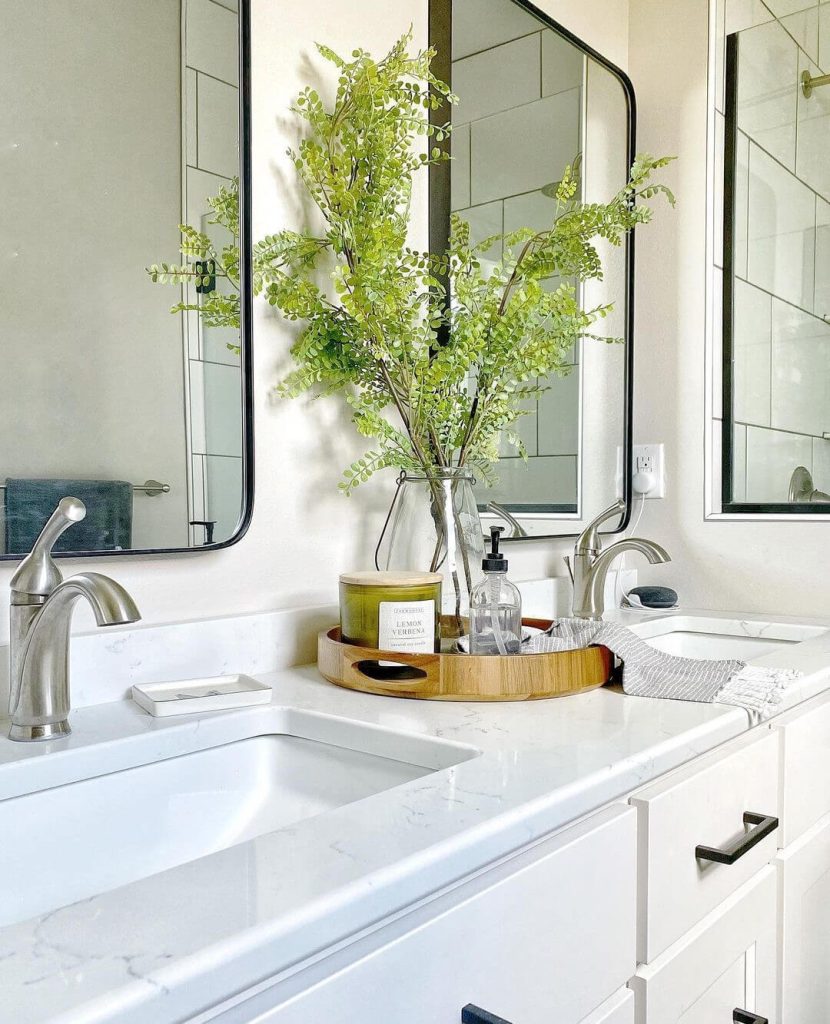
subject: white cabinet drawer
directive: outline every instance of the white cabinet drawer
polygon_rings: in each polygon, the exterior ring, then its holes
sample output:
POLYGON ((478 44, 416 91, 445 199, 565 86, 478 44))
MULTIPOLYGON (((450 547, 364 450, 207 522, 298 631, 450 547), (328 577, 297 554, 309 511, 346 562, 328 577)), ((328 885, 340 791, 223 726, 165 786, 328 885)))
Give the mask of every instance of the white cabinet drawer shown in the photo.
MULTIPOLYGON (((615 992, 625 985, 635 968, 636 815, 630 807, 612 806, 479 874, 219 1016, 223 1024, 319 1024, 460 1024, 462 1008, 470 1003, 515 1024, 580 1024, 615 992)), ((628 1024, 624 1006, 609 1010, 608 1024, 628 1024)))
POLYGON ((783 783, 782 810, 782 828, 778 845, 783 848, 796 840, 830 811, 830 695, 824 695, 784 715, 773 724, 782 733, 783 783))
POLYGON ((732 1024, 735 1008, 756 1014, 770 1024, 778 1024, 776 1001, 776 879, 774 867, 765 867, 754 878, 725 901, 721 907, 649 965, 640 966, 630 985, 636 994, 636 1024, 732 1024))
POLYGON ((782 981, 779 1011, 781 1024, 826 1024, 830 1018, 830 899, 830 815, 827 815, 795 843, 787 847, 776 860, 779 882, 781 941, 779 968, 782 981))
POLYGON ((744 853, 732 864, 716 863, 697 858, 697 846, 725 849, 742 839, 750 829, 743 819, 746 812, 777 818, 779 814, 779 736, 774 732, 762 731, 758 734, 747 734, 673 772, 634 794, 630 801, 638 809, 639 880, 638 927, 638 961, 645 964, 652 961, 773 858, 778 843, 774 832, 744 853))

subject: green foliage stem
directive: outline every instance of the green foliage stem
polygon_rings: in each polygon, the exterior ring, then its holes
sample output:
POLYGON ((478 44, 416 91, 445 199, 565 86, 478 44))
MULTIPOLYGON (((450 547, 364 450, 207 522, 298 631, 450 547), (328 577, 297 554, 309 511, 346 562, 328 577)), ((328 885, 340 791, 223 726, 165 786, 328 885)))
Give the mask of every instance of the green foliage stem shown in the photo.
POLYGON ((292 351, 297 366, 277 388, 283 396, 345 391, 358 432, 377 443, 347 470, 341 488, 347 492, 387 465, 425 473, 452 466, 469 466, 489 478, 503 436, 524 455, 514 424, 544 387, 538 379, 570 371, 567 354, 577 339, 591 336, 591 327, 610 313, 610 305, 581 310, 575 283, 603 277, 596 239, 620 246, 627 232, 651 218, 648 201, 661 193, 674 201, 665 186, 651 182, 651 173, 669 161, 638 156, 626 186, 607 203, 582 203, 576 170, 567 168, 552 203, 550 229, 538 233, 527 229, 471 245, 468 225, 454 216, 449 251, 435 256, 415 249, 408 243, 413 177, 421 168, 448 158, 438 144, 450 136, 451 124, 430 124, 429 113, 456 99, 429 69, 435 52, 408 53, 412 34, 406 34, 380 62, 358 49, 348 61, 322 46, 318 51, 337 68, 338 88, 330 109, 312 88, 302 91, 294 110, 307 123, 308 135, 290 156, 325 225, 324 233, 292 235, 293 256, 266 275, 265 296, 287 316, 306 325, 292 351), (324 253, 330 265, 331 292, 322 290, 315 275, 324 253), (484 269, 483 254, 500 241, 505 255, 494 268, 484 269), (555 289, 548 284, 554 276, 563 280, 555 289))
MULTIPOLYGON (((585 203, 580 200, 578 166, 566 168, 551 204, 551 226, 542 232, 525 229, 472 244, 468 224, 454 215, 448 251, 439 255, 420 251, 408 242, 414 176, 425 167, 445 160, 451 124, 432 124, 430 115, 457 99, 431 71, 432 49, 410 54, 411 30, 380 61, 357 49, 348 61, 321 44, 318 53, 336 69, 337 90, 330 108, 312 87, 302 90, 292 111, 307 125, 298 149, 287 151, 301 182, 320 212, 321 231, 280 231, 253 246, 254 291, 304 328, 291 350, 296 366, 277 386, 280 396, 344 392, 358 432, 376 444, 346 471, 340 487, 347 493, 383 467, 428 473, 451 466, 469 466, 490 479, 502 437, 526 456, 514 425, 550 375, 569 373, 568 351, 613 309, 610 304, 582 310, 577 284, 603 278, 598 239, 619 247, 628 232, 651 219, 649 201, 661 195, 674 202, 670 191, 651 177, 670 160, 638 155, 625 186, 606 203, 585 203), (504 256, 486 270, 483 257, 496 244, 504 256)), ((205 235, 182 226, 184 266, 157 265, 147 269, 154 281, 176 283, 194 278, 193 260, 211 258, 237 294, 204 297, 201 306, 178 304, 173 310, 196 309, 210 326, 239 325, 238 187, 233 182, 212 203, 216 219, 231 230, 236 242, 217 253, 205 235)))

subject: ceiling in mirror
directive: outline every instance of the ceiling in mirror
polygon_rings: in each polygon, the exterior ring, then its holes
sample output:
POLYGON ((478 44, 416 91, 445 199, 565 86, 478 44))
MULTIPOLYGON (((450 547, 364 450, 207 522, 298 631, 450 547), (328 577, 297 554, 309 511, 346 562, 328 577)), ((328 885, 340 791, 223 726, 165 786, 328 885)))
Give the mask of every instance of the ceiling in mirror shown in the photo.
POLYGON ((0 384, 0 553, 7 558, 25 553, 60 497, 72 493, 87 505, 87 518, 62 537, 58 550, 80 552, 181 549, 228 543, 243 527, 250 509, 248 333, 238 328, 247 270, 230 266, 247 232, 247 198, 242 202, 242 226, 216 212, 210 201, 223 194, 233 203, 247 144, 240 134, 240 44, 246 12, 233 0, 27 0, 4 0, 0 17, 0 89, 4 140, 0 193, 4 213, 4 298, 0 315, 3 372, 0 384), (147 268, 157 264, 182 265, 180 223, 208 236, 199 242, 206 275, 155 282, 147 268), (227 297, 225 320, 201 316, 199 306, 227 297))
MULTIPOLYGON (((586 201, 606 201, 626 184, 633 153, 633 94, 622 74, 534 8, 508 0, 431 0, 431 41, 439 56, 441 77, 449 81, 460 102, 453 108, 452 163, 431 168, 431 248, 443 249, 452 213, 469 223, 473 243, 523 228, 548 230, 557 214, 556 188, 568 164, 579 167, 581 196, 586 201)), ((628 491, 628 442, 631 412, 630 243, 619 248, 600 244, 605 279, 577 285, 583 309, 613 301, 615 311, 601 326, 600 333, 625 342, 612 345, 584 338, 571 349, 562 371, 537 382, 544 391, 528 402, 528 413, 518 421, 517 430, 527 457, 505 442, 494 483, 477 487, 478 506, 485 516, 505 520, 511 537, 575 533, 600 510, 628 491)), ((494 265, 506 255, 500 242, 484 255, 494 265)), ((553 291, 563 282, 553 275, 546 284, 553 291)))

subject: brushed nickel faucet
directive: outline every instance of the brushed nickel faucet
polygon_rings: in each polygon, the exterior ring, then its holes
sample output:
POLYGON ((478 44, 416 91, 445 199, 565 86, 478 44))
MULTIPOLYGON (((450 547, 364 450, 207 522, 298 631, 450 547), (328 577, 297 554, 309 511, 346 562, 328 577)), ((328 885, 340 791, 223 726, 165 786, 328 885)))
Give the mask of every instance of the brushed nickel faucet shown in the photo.
POLYGON ((495 514, 506 521, 511 528, 510 538, 524 538, 528 537, 528 533, 516 517, 506 508, 501 504, 495 501, 491 501, 487 506, 487 511, 495 514))
POLYGON ((585 529, 576 541, 571 574, 574 588, 572 613, 575 618, 600 619, 604 611, 604 591, 609 567, 618 555, 630 550, 640 552, 653 564, 669 562, 671 558, 662 546, 651 541, 638 538, 623 539, 602 550, 602 541, 597 528, 612 517, 625 513, 625 500, 620 499, 598 515, 585 529))
POLYGON ((51 554, 55 542, 65 531, 85 517, 87 509, 78 498, 65 497, 60 502, 41 532, 30 553, 21 563, 11 580, 10 625, 10 739, 25 741, 50 739, 69 734, 69 642, 72 610, 79 597, 85 597, 92 606, 98 626, 126 624, 140 620, 140 615, 131 597, 117 582, 100 573, 80 573, 64 580, 51 554))

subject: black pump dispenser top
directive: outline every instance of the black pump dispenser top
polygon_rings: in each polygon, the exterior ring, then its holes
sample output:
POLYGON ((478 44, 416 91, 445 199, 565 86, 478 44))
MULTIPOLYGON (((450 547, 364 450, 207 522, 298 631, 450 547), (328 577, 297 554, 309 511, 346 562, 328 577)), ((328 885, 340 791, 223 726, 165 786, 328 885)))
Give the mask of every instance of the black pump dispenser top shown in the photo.
POLYGON ((508 568, 508 561, 499 550, 500 536, 504 531, 504 526, 490 526, 491 540, 491 551, 487 553, 482 561, 482 567, 485 572, 506 572, 508 568))

